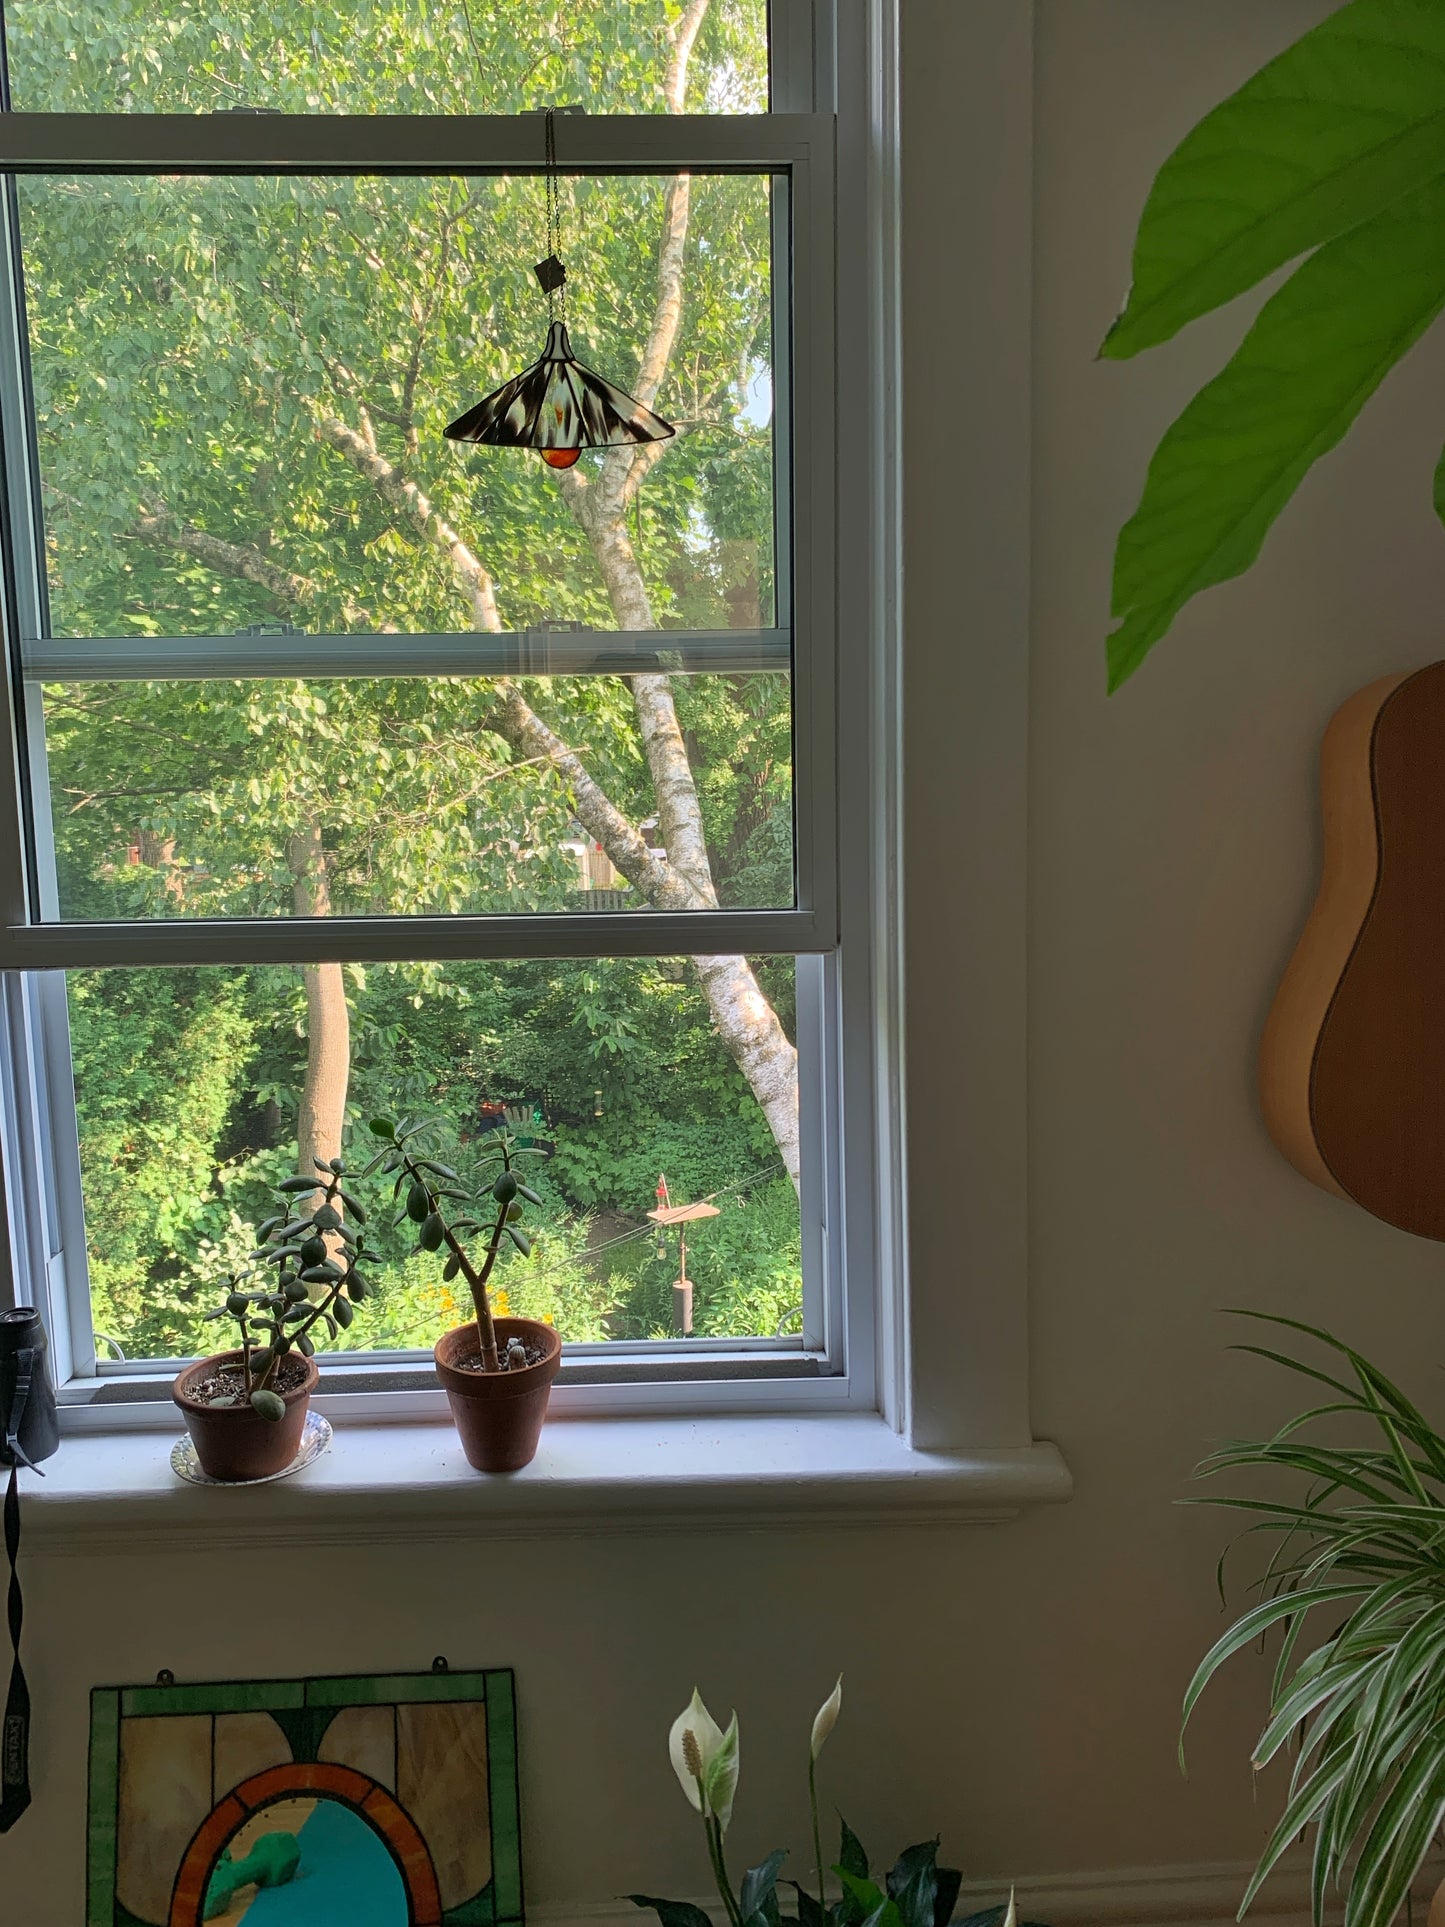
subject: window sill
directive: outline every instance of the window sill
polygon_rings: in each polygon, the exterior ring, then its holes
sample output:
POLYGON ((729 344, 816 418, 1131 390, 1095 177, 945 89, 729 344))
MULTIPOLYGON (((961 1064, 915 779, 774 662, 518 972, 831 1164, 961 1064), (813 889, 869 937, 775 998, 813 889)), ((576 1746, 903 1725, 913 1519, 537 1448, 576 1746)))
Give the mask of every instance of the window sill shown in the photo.
POLYGON ((821 1524, 933 1524, 1007 1520, 1028 1504, 1065 1501, 1073 1481, 1056 1447, 1047 1443, 997 1450, 915 1452, 874 1415, 804 1417, 552 1419, 537 1459, 520 1474, 488 1477, 470 1471, 450 1425, 354 1426, 339 1431, 324 1457, 296 1479, 238 1489, 196 1487, 178 1480, 168 1464, 172 1438, 151 1433, 68 1437, 42 1478, 23 1473, 25 1544, 31 1554, 131 1550, 168 1532, 184 1533, 185 1547, 291 1542, 355 1544, 453 1539, 470 1529, 489 1538, 591 1531, 676 1531, 717 1526, 789 1530, 821 1524))

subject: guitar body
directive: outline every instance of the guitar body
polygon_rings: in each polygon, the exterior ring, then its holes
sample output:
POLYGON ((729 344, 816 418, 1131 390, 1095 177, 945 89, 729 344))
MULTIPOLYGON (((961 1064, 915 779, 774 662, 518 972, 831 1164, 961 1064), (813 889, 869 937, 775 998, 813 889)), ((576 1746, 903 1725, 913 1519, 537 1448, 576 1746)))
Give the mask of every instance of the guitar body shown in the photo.
POLYGON ((1269 1013, 1261 1048, 1260 1089, 1264 1118, 1276 1145, 1305 1177, 1396 1226, 1424 1237, 1445 1240, 1445 662, 1385 678, 1356 693, 1333 717, 1323 742, 1321 764, 1324 864, 1319 894, 1269 1013))

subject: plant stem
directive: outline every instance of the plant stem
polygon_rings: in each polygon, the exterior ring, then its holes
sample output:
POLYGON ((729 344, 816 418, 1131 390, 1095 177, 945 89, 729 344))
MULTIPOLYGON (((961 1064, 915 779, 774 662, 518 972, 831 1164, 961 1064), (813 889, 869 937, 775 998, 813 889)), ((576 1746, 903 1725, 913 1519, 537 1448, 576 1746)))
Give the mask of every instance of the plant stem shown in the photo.
POLYGON ((816 1762, 810 1749, 808 1777, 813 1838, 818 1884, 818 1900, 820 1912, 826 1913, 826 1901, 816 1785, 816 1762))
MULTIPOLYGON (((475 1308, 479 1351, 485 1372, 499 1372, 501 1368, 490 1301, 486 1286, 495 1263, 506 1220, 506 1208, 503 1204, 493 1230, 481 1272, 473 1266, 461 1242, 443 1218, 443 1238, 468 1286, 475 1308)), ((439 1216, 438 1203, 429 1177, 416 1166, 409 1154, 403 1153, 405 1167, 410 1180, 424 1185, 439 1216)))
POLYGON ((723 1858, 721 1827, 715 1816, 704 1814, 703 1819, 715 1881, 729 1918, 733 1927, 742 1927, 740 1908, 729 1883, 723 1858))
POLYGON ((481 1273, 474 1268, 461 1244, 449 1226, 444 1226, 444 1238, 470 1290, 475 1308, 479 1347, 484 1371, 499 1372, 501 1368, 497 1347, 495 1330, 486 1282, 495 1263, 505 1218, 505 1208, 494 1229, 481 1273))

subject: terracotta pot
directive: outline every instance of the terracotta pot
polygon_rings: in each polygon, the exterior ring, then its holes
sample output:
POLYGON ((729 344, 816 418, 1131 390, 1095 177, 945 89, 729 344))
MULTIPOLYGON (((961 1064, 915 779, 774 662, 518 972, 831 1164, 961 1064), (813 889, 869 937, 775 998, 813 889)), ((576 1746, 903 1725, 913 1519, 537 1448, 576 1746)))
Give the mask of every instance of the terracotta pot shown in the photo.
POLYGON ((503 1316, 494 1320, 499 1350, 505 1352, 508 1340, 515 1336, 530 1348, 544 1352, 540 1362, 521 1370, 492 1373, 458 1370, 452 1361, 477 1350, 477 1324, 469 1323, 445 1333, 433 1351, 440 1381, 447 1392, 455 1424, 468 1462, 478 1471, 507 1472, 523 1468, 535 1456, 553 1382, 561 1366, 561 1340, 552 1327, 533 1320, 503 1316))
POLYGON ((267 1477, 284 1469, 297 1455, 310 1398, 320 1375, 315 1360, 292 1353, 307 1370, 302 1384, 281 1395, 287 1412, 278 1422, 261 1418, 248 1403, 233 1407, 212 1407, 189 1396, 187 1388, 222 1367, 241 1363, 242 1352, 235 1350, 203 1358, 182 1371, 173 1383, 172 1396, 181 1411, 203 1470, 214 1480, 236 1482, 267 1477))

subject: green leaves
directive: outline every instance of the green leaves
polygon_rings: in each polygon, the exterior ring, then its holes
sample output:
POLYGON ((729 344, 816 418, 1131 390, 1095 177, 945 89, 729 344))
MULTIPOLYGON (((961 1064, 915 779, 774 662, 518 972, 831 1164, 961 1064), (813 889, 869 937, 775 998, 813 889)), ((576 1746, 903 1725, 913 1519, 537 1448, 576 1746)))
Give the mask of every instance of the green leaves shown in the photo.
POLYGON ((1226 369, 1197 396, 1166 434, 1153 459, 1141 504, 1120 535, 1115 562, 1113 612, 1122 621, 1109 639, 1109 687, 1115 689, 1132 674, 1187 601, 1201 590, 1242 573, 1253 563, 1269 528, 1314 462, 1337 443, 1383 378, 1445 306, 1445 183, 1444 178, 1389 212, 1318 250, 1267 304, 1226 369))
POLYGON ((1248 1512, 1277 1542, 1262 1601, 1239 1619, 1204 1659, 1186 1694, 1185 1719, 1218 1666, 1277 1624, 1284 1628, 1270 1718, 1255 1750, 1255 1765, 1265 1765, 1289 1743, 1295 1752, 1287 1799, 1244 1898, 1246 1906, 1302 1830, 1314 1828, 1313 1914, 1320 1921, 1327 1887, 1347 1880, 1344 1927, 1385 1927, 1396 1915, 1445 1811, 1445 1730, 1438 1713, 1445 1682, 1445 1442, 1408 1398, 1368 1360, 1328 1334, 1294 1320, 1269 1320, 1323 1344, 1344 1360, 1353 1380, 1264 1347, 1244 1347, 1338 1394, 1285 1424, 1271 1439, 1227 1445, 1205 1462, 1203 1474, 1251 1467, 1296 1473, 1307 1482, 1302 1497, 1228 1498, 1220 1502, 1248 1512), (1300 1660, 1294 1659, 1302 1630, 1320 1607, 1327 1636, 1300 1660), (1313 1436, 1322 1420, 1350 1421, 1349 1444, 1335 1445, 1313 1436), (1360 1444, 1362 1426, 1374 1428, 1381 1445, 1360 1444))
POLYGON ((1160 170, 1146 203, 1136 243, 1133 285, 1124 311, 1105 338, 1102 354, 1122 359, 1165 340, 1190 321, 1233 298, 1301 254, 1386 211, 1445 172, 1445 12, 1429 0, 1352 0, 1272 62, 1195 127, 1160 170))
POLYGON ((714 1927, 708 1916, 702 1909, 690 1903, 675 1901, 635 1893, 625 1896, 640 1908, 650 1908, 657 1913, 662 1927, 714 1927))
POLYGON ((756 1917, 775 1926, 779 1918, 776 1891, 777 1879, 787 1858, 786 1850, 778 1849, 763 1862, 747 1870, 739 1889, 739 1908, 745 1924, 756 1917))
MULTIPOLYGON (((1111 691, 1127 681, 1191 597, 1252 567, 1269 529, 1315 461, 1336 446, 1374 390, 1445 306, 1445 11, 1430 0, 1351 0, 1202 120, 1160 169, 1140 221, 1129 302, 1102 344, 1104 357, 1126 358, 1156 343, 1300 257, 1308 257, 1262 311, 1235 356, 1167 431, 1151 463, 1142 502, 1118 538, 1107 675, 1111 691)), ((1444 460, 1435 485, 1437 509, 1445 515, 1444 460)))
POLYGON ((286 1407, 283 1399, 275 1392, 268 1388, 258 1388, 251 1393, 250 1402, 252 1409, 262 1418, 271 1423, 279 1422, 286 1417, 286 1407))

